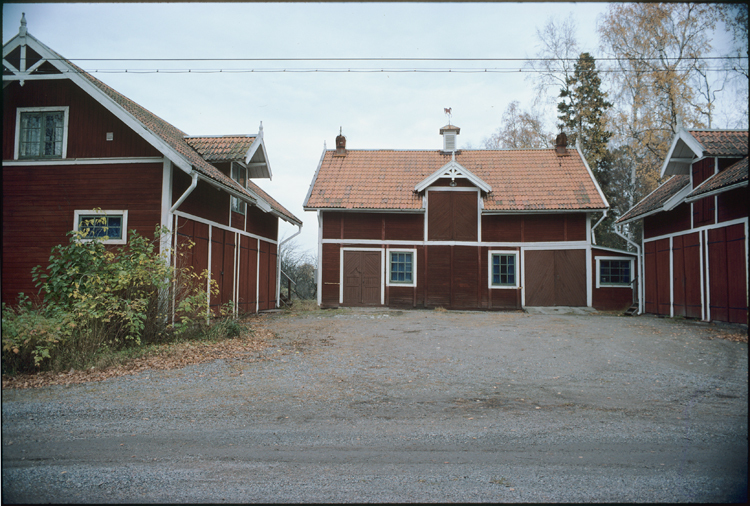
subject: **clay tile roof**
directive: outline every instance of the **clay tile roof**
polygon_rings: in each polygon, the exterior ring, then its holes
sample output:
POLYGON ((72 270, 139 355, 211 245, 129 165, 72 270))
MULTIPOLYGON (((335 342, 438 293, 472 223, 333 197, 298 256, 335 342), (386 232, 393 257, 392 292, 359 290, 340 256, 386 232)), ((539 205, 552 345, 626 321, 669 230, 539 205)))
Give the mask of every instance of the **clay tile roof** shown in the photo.
MULTIPOLYGON (((60 59, 70 66, 104 93, 142 124, 150 131, 157 136, 189 162, 196 171, 228 189, 244 194, 253 199, 255 198, 240 185, 215 167, 205 158, 189 143, 187 139, 209 139, 209 137, 199 137, 187 138, 186 133, 157 116, 86 72, 76 65, 60 56, 60 59)), ((248 184, 251 190, 257 189, 256 193, 267 201, 271 205, 272 209, 293 223, 301 224, 301 220, 296 217, 255 185, 248 184)), ((195 142, 210 151, 209 158, 219 154, 225 147, 219 147, 220 141, 213 143, 205 143, 195 142)), ((214 139, 227 139, 238 138, 242 136, 215 137, 214 139)), ((255 137, 246 136, 244 142, 255 137)), ((239 141, 233 145, 238 149, 239 141)), ((226 154, 231 151, 227 149, 226 154)))
POLYGON ((689 132, 704 148, 704 156, 746 156, 748 153, 748 131, 708 130, 690 130, 689 132))
POLYGON ((740 161, 712 176, 691 192, 686 198, 691 199, 707 193, 748 181, 748 156, 740 161))
MULTIPOLYGON (((530 150, 463 150, 456 153, 455 161, 492 187, 492 192, 485 196, 484 211, 585 210, 607 208, 590 173, 576 150, 569 150, 569 155, 558 157, 553 149, 530 150)), ((304 207, 308 209, 367 209, 422 210, 422 197, 414 191, 416 186, 451 160, 451 156, 438 151, 348 150, 345 156, 335 156, 335 151, 329 150, 324 153, 304 207)))
POLYGON ((672 177, 620 217, 615 223, 623 223, 634 219, 645 214, 661 209, 667 200, 673 196, 678 192, 690 184, 690 175, 677 175, 672 177))
POLYGON ((255 140, 257 136, 243 135, 229 135, 227 136, 194 136, 186 137, 186 142, 191 146, 207 161, 212 163, 232 161, 243 161, 249 149, 255 140))

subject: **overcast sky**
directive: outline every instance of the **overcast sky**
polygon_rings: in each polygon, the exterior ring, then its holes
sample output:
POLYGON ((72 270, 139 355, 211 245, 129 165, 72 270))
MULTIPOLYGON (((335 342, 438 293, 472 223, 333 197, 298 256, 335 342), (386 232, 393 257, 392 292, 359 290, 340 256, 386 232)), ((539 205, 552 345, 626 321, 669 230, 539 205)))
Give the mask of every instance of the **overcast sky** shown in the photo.
MULTIPOLYGON (((499 126, 503 111, 514 99, 529 107, 534 96, 526 73, 396 72, 258 72, 262 69, 396 69, 518 68, 521 62, 400 62, 184 61, 176 62, 136 61, 87 61, 78 59, 159 58, 523 58, 536 54, 536 31, 551 18, 575 17, 580 48, 597 56, 596 18, 607 8, 605 3, 480 3, 338 4, 324 3, 168 4, 3 4, 3 43, 17 34, 22 11, 26 13, 28 32, 87 71, 106 69, 131 72, 92 72, 94 76, 190 135, 255 134, 262 120, 273 179, 255 181, 305 223, 297 240, 301 249, 316 253, 318 228, 316 214, 303 211, 302 205, 325 145, 333 149, 340 126, 351 149, 438 149, 442 146, 439 130, 448 121, 443 108, 452 107, 452 123, 460 127, 459 147, 482 147, 483 141, 499 126), (171 68, 194 72, 167 73, 171 68), (137 69, 162 72, 132 72, 137 69)), ((286 223, 279 234, 283 239, 297 230, 286 223)))

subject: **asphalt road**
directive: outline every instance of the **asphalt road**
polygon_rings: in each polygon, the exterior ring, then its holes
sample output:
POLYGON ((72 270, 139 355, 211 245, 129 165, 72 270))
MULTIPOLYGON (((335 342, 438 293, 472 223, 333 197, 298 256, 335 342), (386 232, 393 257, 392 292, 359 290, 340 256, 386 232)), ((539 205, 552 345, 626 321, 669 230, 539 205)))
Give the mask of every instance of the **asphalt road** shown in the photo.
POLYGON ((648 317, 626 318, 596 315, 531 315, 519 313, 462 313, 427 311, 336 311, 315 312, 302 317, 272 316, 265 321, 279 336, 258 362, 248 355, 170 371, 152 371, 90 384, 2 391, 2 489, 3 503, 290 502, 743 502, 747 499, 748 427, 748 345, 720 338, 739 329, 648 317))

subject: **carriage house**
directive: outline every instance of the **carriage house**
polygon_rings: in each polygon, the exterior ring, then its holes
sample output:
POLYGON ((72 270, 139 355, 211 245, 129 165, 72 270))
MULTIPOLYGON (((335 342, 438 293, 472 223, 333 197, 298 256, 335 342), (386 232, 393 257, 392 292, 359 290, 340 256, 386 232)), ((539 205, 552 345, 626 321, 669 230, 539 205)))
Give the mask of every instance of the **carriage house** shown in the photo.
POLYGON ((301 228, 301 222, 251 180, 272 177, 261 128, 255 135, 211 136, 189 136, 71 63, 29 34, 23 18, 19 34, 3 46, 3 202, 2 301, 13 305, 19 293, 38 293, 31 279, 31 268, 46 264, 52 247, 68 241, 66 234, 92 215, 106 218, 108 244, 127 244, 130 229, 151 238, 157 225, 168 229, 171 244, 162 244, 186 253, 186 262, 200 272, 206 269, 219 286, 219 295, 209 299, 213 309, 231 301, 239 313, 275 308, 278 296, 277 238, 280 220, 301 228), (188 240, 196 244, 188 250, 188 240))
POLYGON ((688 130, 680 129, 674 138, 662 167, 661 177, 671 176, 668 180, 617 220, 617 225, 623 225, 643 220, 642 242, 645 296, 645 312, 665 316, 681 316, 705 320, 748 324, 748 318, 748 154, 748 130, 688 130))
POLYGON ((318 303, 324 307, 353 306, 383 306, 407 308, 498 309, 532 306, 591 306, 604 309, 624 309, 633 301, 632 279, 637 267, 634 254, 592 246, 592 217, 606 211, 608 204, 579 150, 567 148, 564 133, 557 148, 524 150, 455 150, 459 127, 448 125, 442 128, 443 150, 349 150, 343 135, 336 137, 336 150, 324 150, 303 208, 318 212, 319 236, 318 303))

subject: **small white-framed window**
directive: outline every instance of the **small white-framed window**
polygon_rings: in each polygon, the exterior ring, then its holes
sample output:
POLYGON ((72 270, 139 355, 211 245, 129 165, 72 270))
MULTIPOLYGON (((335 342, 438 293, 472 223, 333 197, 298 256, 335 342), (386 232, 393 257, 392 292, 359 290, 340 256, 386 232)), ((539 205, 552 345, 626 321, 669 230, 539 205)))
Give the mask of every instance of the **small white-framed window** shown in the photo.
POLYGON ((416 249, 388 249, 388 269, 387 284, 390 286, 407 286, 412 287, 416 286, 416 249))
POLYGON ((596 263, 596 288, 605 287, 631 287, 633 272, 633 259, 629 257, 595 257, 596 263))
POLYGON ((494 251, 490 250, 488 254, 488 286, 492 289, 505 289, 503 288, 516 289, 519 287, 519 274, 518 251, 513 250, 505 251, 494 251))
POLYGON ((74 230, 85 233, 83 240, 91 240, 95 238, 100 238, 102 243, 107 244, 126 244, 127 240, 127 228, 128 210, 76 210, 74 213, 74 230))
MULTIPOLYGON (((247 188, 247 169, 244 167, 236 163, 232 163, 231 168, 231 175, 232 179, 240 184, 243 188, 247 188)), ((246 211, 246 203, 243 201, 235 197, 231 197, 231 210, 244 215, 246 211)))
POLYGON ((67 144, 69 107, 49 107, 17 108, 16 112, 15 159, 63 159, 67 157, 67 144))

